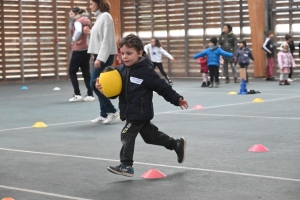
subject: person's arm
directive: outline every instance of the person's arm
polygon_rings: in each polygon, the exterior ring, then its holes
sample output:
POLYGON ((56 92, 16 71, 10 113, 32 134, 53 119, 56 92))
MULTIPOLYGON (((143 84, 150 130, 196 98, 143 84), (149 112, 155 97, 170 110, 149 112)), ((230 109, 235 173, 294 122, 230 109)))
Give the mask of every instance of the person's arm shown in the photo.
POLYGON ((103 37, 101 43, 100 49, 98 53, 97 60, 104 62, 106 62, 111 53, 112 45, 116 45, 115 40, 114 27, 114 23, 108 14, 105 14, 102 19, 103 21, 103 22, 100 26, 98 31, 100 32, 101 30, 103 37))
POLYGON ((82 24, 79 22, 75 22, 74 24, 75 30, 74 34, 72 38, 72 42, 76 42, 80 37, 82 33, 82 24))
POLYGON ((254 58, 252 53, 250 49, 249 51, 249 53, 248 57, 253 61, 254 61, 254 58))
POLYGON ((267 53, 272 54, 272 53, 266 46, 268 42, 270 39, 271 38, 266 38, 266 39, 262 47, 264 51, 265 50, 267 53))
POLYGON ((237 53, 237 48, 238 50, 237 46, 238 48, 237 42, 237 38, 234 34, 233 43, 233 55, 236 55, 237 53))
POLYGON ((148 44, 144 46, 144 51, 147 52, 145 53, 149 55, 149 45, 150 45, 152 44, 148 44))
POLYGON ((281 53, 278 53, 277 58, 279 59, 277 59, 278 61, 278 65, 280 69, 283 69, 283 63, 281 53))
POLYGON ((222 56, 232 58, 233 57, 233 53, 230 53, 225 51, 220 48, 219 47, 219 52, 222 56))
POLYGON ((168 58, 173 60, 174 59, 172 55, 171 55, 161 47, 160 48, 160 52, 167 57, 168 57, 168 58))
POLYGON ((146 82, 146 86, 151 90, 156 92, 161 96, 168 102, 176 106, 180 106, 179 103, 179 99, 182 98, 183 100, 183 96, 179 95, 176 91, 172 89, 172 86, 171 86, 163 79, 151 68, 145 68, 146 71, 144 73, 148 75, 146 77, 145 75, 144 81, 146 82))
POLYGON ((194 55, 193 58, 196 59, 207 55, 207 51, 205 50, 206 51, 199 52, 199 53, 194 55))

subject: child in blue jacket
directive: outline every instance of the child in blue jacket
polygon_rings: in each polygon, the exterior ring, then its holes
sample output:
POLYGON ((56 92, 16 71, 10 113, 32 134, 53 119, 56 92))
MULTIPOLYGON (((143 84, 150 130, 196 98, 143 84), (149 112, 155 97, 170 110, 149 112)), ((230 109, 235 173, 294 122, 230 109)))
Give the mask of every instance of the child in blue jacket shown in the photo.
POLYGON ((207 56, 208 60, 208 65, 210 77, 210 84, 209 88, 210 88, 214 87, 217 88, 219 84, 219 71, 220 55, 231 58, 232 56, 233 58, 233 54, 225 51, 221 49, 221 48, 217 46, 217 39, 218 38, 214 37, 210 39, 209 48, 199 53, 194 55, 193 58, 196 59, 200 57, 207 56))

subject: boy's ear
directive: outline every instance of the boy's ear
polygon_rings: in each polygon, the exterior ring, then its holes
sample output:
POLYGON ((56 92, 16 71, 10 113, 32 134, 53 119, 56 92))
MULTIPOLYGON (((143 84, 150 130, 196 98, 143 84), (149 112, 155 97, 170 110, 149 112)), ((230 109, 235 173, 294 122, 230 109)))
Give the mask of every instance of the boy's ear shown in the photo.
POLYGON ((143 50, 140 50, 138 53, 139 57, 142 57, 143 54, 143 50))

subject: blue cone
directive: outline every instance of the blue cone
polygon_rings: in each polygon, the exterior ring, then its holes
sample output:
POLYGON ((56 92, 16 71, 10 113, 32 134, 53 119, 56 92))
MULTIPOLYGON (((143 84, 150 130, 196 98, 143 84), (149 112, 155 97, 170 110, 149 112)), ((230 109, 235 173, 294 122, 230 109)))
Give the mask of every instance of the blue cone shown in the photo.
POLYGON ((247 94, 247 89, 246 84, 244 79, 241 80, 240 92, 237 94, 247 94))
POLYGON ((26 90, 29 89, 25 86, 22 86, 21 89, 22 90, 26 90))

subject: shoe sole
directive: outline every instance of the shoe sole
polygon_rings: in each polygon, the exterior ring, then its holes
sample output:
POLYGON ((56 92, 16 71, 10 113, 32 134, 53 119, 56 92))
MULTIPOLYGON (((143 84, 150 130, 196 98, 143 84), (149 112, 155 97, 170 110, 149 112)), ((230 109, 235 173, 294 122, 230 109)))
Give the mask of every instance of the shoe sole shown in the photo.
POLYGON ((70 101, 69 99, 69 102, 79 102, 84 100, 80 99, 78 100, 72 100, 70 101))
POLYGON ((85 102, 90 102, 95 101, 95 99, 93 100, 83 100, 85 99, 81 100, 85 102))
POLYGON ((119 175, 122 175, 128 177, 132 177, 135 175, 133 174, 123 173, 122 171, 122 173, 115 171, 108 167, 107 166, 107 170, 112 173, 119 175))
POLYGON ((183 158, 181 162, 178 163, 183 163, 185 161, 186 153, 186 139, 184 137, 180 137, 183 139, 184 143, 184 148, 183 152, 184 150, 183 157, 183 158))

